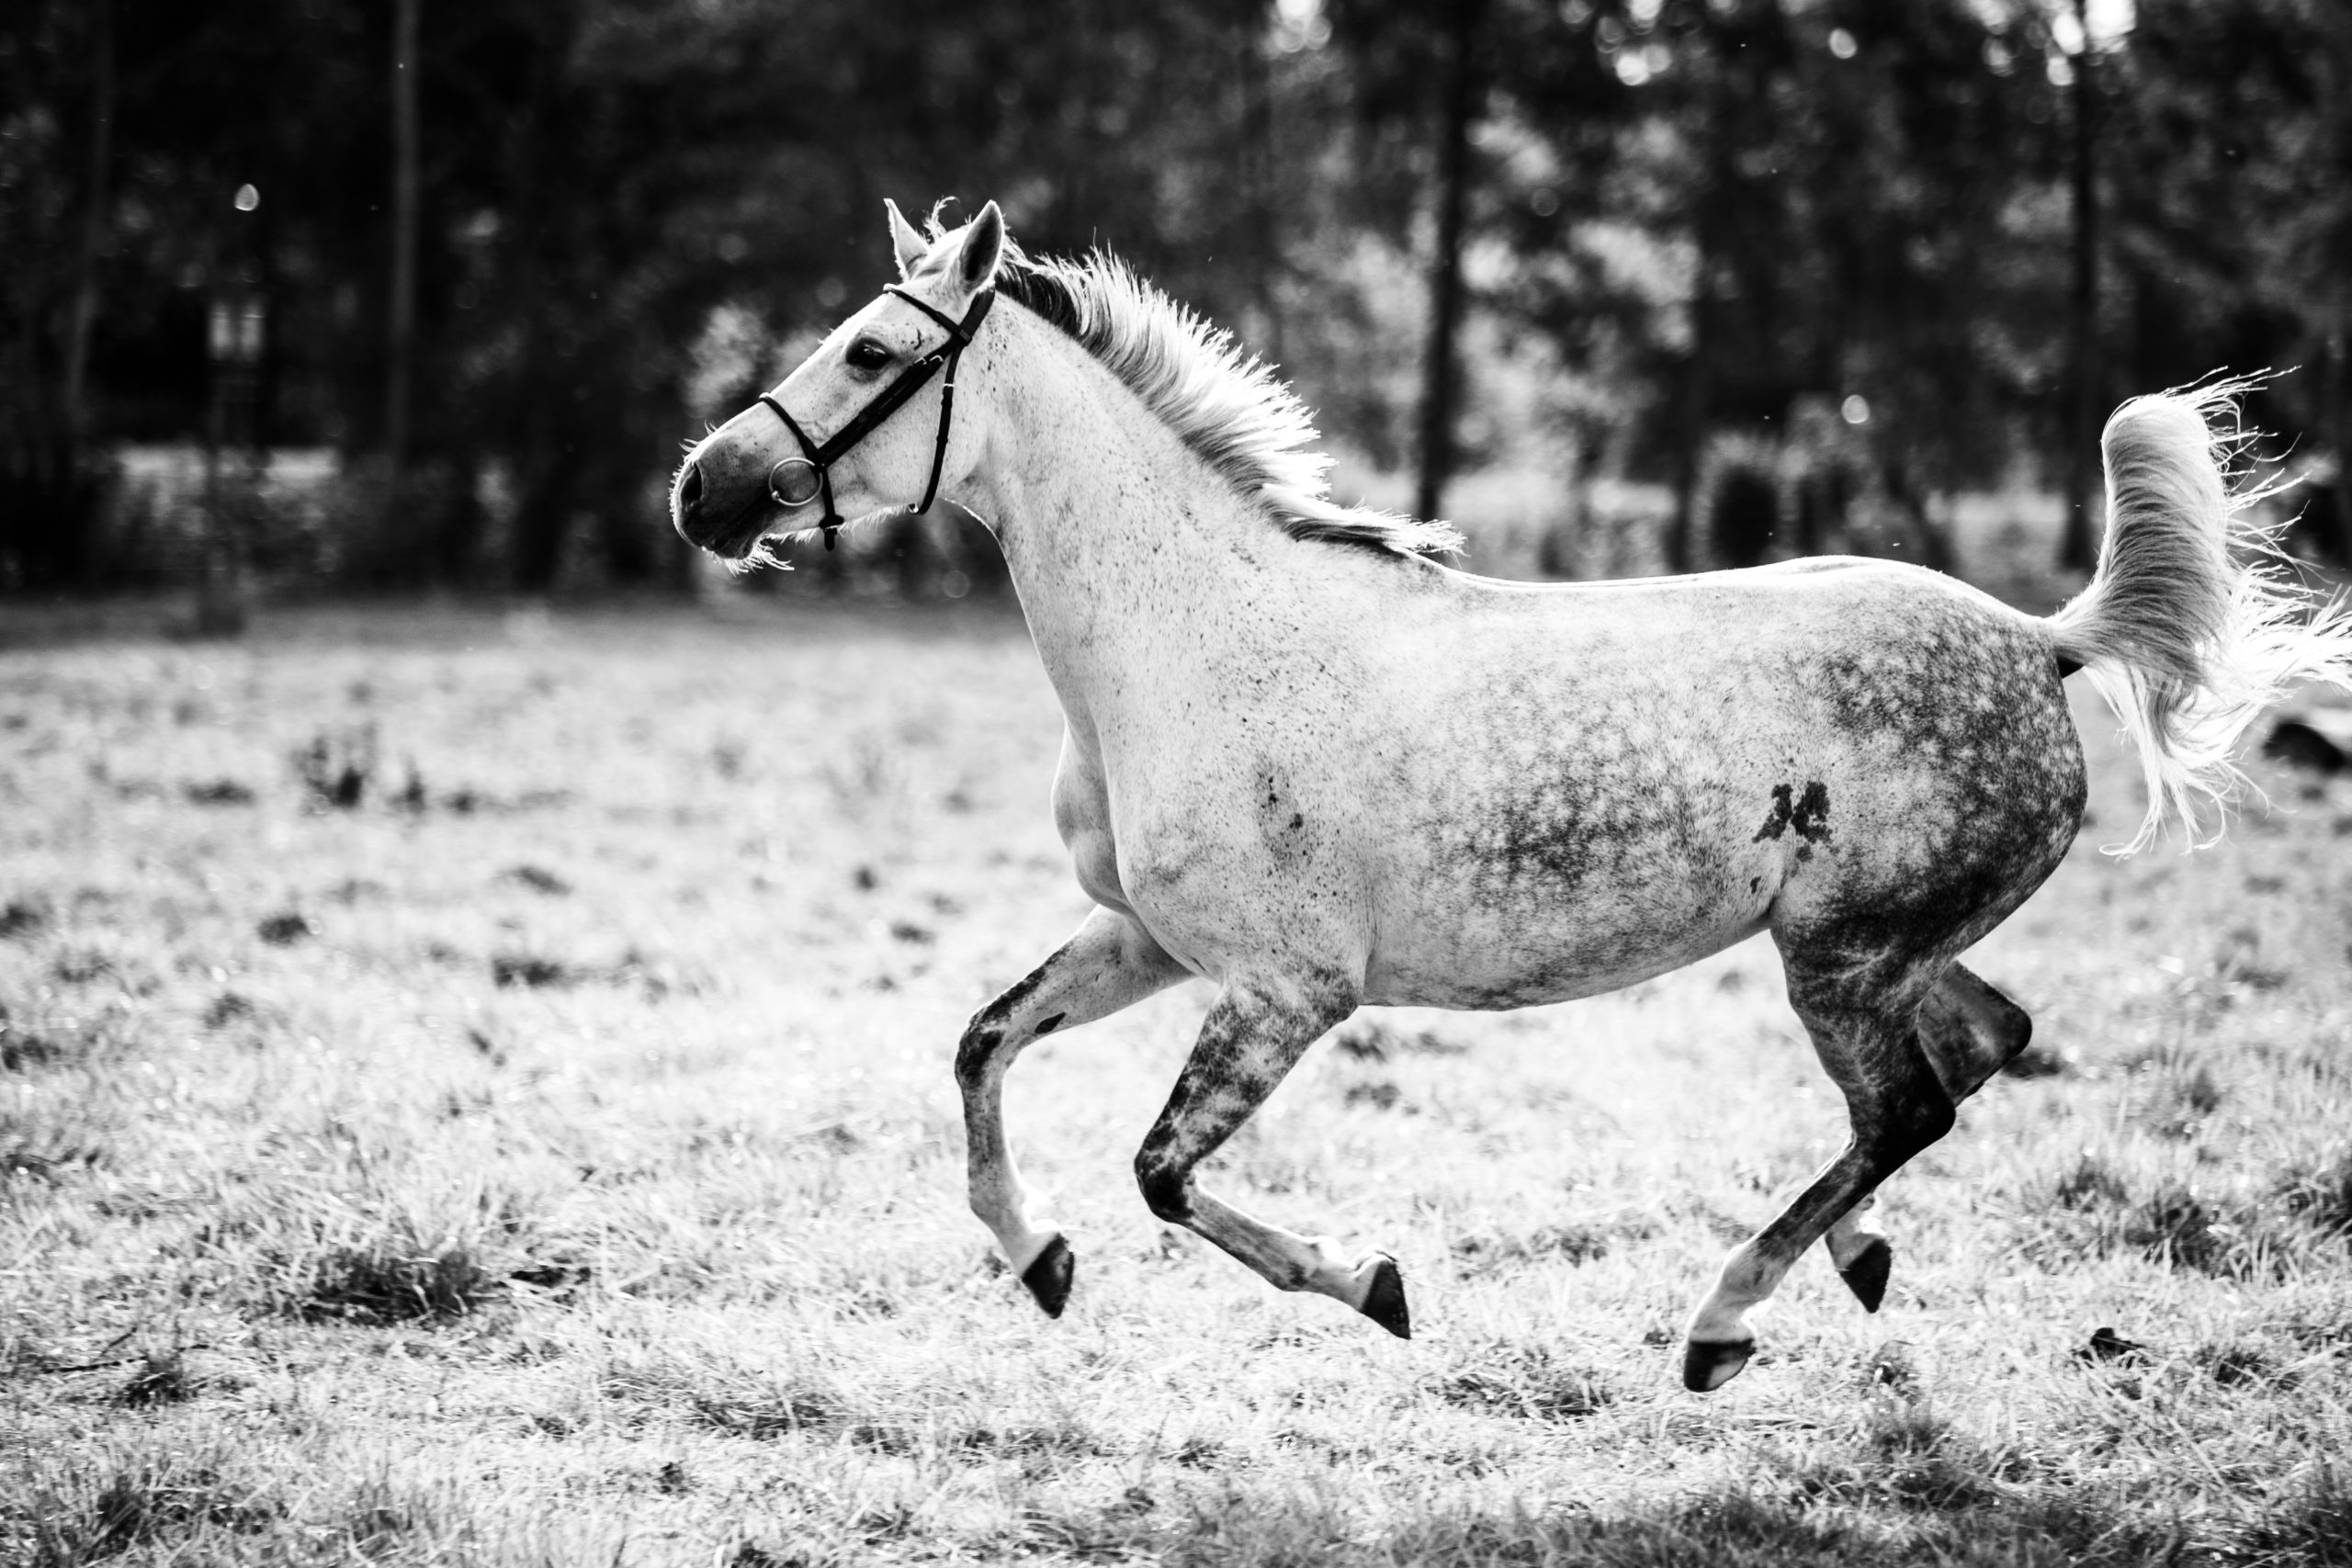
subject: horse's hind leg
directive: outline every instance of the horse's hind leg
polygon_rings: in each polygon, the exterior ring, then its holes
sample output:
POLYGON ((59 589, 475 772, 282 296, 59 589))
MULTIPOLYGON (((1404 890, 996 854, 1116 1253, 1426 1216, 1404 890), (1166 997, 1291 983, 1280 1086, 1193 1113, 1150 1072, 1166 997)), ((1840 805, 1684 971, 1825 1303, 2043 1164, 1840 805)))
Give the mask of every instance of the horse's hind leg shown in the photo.
POLYGON ((1022 1180, 1006 1143, 1001 1112, 1001 1081, 1019 1051, 1048 1032, 1105 1017, 1187 976, 1187 973, 1131 919, 1098 907, 1064 946, 974 1016, 964 1033, 956 1058, 956 1075, 962 1097, 967 1134, 970 1206, 995 1235, 1008 1262, 1049 1316, 1060 1316, 1074 1278, 1074 1259, 1062 1234, 1040 1214, 1035 1196, 1022 1180))
MULTIPOLYGON (((1921 1048, 1949 1098, 1956 1103, 1974 1092, 2030 1042, 2031 1019, 2006 995, 1956 962, 1950 965, 1920 1006, 1916 1020, 1921 1048)), ((1875 1198, 1866 1196, 1833 1224, 1824 1240, 1840 1277, 1868 1311, 1876 1313, 1883 1300, 1892 1263, 1892 1245, 1869 1217, 1875 1198)))
POLYGON ((1350 1259, 1330 1238, 1308 1238, 1265 1224, 1195 1187, 1192 1175, 1261 1105, 1316 1038, 1353 1011, 1357 992, 1343 981, 1270 977, 1232 980, 1210 1010, 1187 1064, 1136 1156, 1136 1171, 1147 1204, 1162 1220, 1187 1227, 1228 1252, 1281 1291, 1317 1291, 1354 1308, 1400 1337, 1409 1337, 1409 1321, 1402 1283, 1393 1258, 1378 1251, 1350 1259))
POLYGON ((1922 1046, 1951 1098, 1957 1102, 1971 1096, 2030 1043, 2033 1029, 2030 1016, 2001 991, 1957 963, 1951 964, 1919 1008, 1917 1021, 1922 1046))
POLYGON ((1954 1122, 1954 1105, 1921 1044, 1915 1018, 1924 987, 1891 981, 1881 964, 1837 964, 1815 971, 1785 952, 1792 1003, 1811 1035, 1825 1068, 1847 1099, 1850 1142, 1771 1224, 1732 1252, 1714 1288, 1695 1314, 1689 1331, 1684 1371, 1686 1386, 1702 1392, 1720 1386, 1741 1370, 1754 1348, 1746 1314, 1772 1293, 1795 1260, 1909 1158, 1941 1137, 1954 1122))
POLYGON ((1876 1197, 1868 1194, 1831 1224, 1823 1241, 1841 1279, 1868 1313, 1877 1313, 1882 1303, 1891 1273, 1893 1253, 1892 1243, 1871 1217, 1876 1197))

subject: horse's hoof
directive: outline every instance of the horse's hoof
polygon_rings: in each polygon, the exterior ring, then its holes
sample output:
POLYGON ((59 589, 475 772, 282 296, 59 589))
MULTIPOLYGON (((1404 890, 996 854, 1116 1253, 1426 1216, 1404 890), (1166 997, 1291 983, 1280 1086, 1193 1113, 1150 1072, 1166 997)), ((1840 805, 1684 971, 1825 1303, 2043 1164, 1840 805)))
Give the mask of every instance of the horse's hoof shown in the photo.
POLYGON ((1892 1252, 1889 1243, 1883 1237, 1872 1237, 1850 1264, 1838 1269, 1841 1278, 1868 1313, 1877 1313, 1883 1302, 1890 1274, 1892 1252))
POLYGON ((1022 1274, 1022 1281, 1048 1316, 1057 1319, 1062 1314, 1071 1291, 1076 1260, 1064 1237, 1057 1234, 1022 1274))
POLYGON ((1409 1314, 1400 1272, 1394 1258, 1384 1254, 1380 1256, 1371 1284, 1359 1308, 1363 1314, 1396 1337, 1409 1339, 1411 1336, 1409 1314))
POLYGON ((1737 1341, 1704 1341, 1693 1339, 1687 1343, 1682 1376, 1686 1388, 1696 1393, 1708 1393, 1722 1386, 1742 1371, 1755 1349, 1753 1337, 1737 1341))

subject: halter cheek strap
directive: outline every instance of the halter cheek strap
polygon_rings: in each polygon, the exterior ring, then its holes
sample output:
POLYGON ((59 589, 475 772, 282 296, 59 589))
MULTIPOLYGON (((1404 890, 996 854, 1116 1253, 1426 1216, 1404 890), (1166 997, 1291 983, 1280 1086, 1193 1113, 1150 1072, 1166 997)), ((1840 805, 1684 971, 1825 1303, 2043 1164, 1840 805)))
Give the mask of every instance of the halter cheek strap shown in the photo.
POLYGON ((797 511, 821 498, 823 512, 820 524, 827 550, 831 550, 842 523, 835 505, 830 474, 831 466, 868 435, 944 367, 946 373, 932 469, 922 502, 913 511, 917 516, 927 513, 937 493, 949 436, 957 365, 994 302, 993 288, 979 292, 961 321, 947 316, 896 285, 886 290, 923 312, 947 330, 949 336, 933 353, 910 367, 847 423, 821 444, 815 442, 773 394, 763 392, 757 400, 774 412, 802 449, 803 457, 784 458, 772 468, 768 480, 771 498, 787 511, 797 511), (816 481, 813 489, 805 488, 809 478, 816 481), (789 488, 797 478, 801 486, 789 488))

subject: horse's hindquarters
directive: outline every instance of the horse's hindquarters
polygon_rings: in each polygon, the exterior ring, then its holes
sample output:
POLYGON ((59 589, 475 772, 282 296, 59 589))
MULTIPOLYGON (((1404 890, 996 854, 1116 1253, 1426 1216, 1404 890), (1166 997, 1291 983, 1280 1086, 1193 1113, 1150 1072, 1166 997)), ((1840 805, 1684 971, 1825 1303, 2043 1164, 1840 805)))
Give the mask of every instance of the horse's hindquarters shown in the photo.
POLYGON ((2024 902, 2062 862, 2079 828, 2087 787, 2079 739, 2045 640, 2028 622, 1984 616, 1974 625, 1956 617, 1933 623, 1924 647, 1900 659, 1836 671, 1818 706, 1832 718, 1851 767, 1848 794, 1854 809, 1832 819, 1843 838, 1822 848, 1817 865, 1795 864, 1772 913, 1774 934, 1794 967, 1812 962, 1842 973, 1866 967, 1889 985, 1908 968, 1921 986, 2024 902))

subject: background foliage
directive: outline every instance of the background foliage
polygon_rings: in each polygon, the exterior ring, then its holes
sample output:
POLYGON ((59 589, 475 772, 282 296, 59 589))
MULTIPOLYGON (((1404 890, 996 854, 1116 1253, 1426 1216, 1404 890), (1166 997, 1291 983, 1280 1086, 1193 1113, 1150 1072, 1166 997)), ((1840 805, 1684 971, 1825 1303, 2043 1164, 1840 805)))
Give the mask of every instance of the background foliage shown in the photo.
MULTIPOLYGON (((248 462, 210 500, 249 564, 359 581, 550 584, 567 570, 644 581, 678 570, 654 501, 681 436, 742 402, 888 273, 879 199, 999 198, 1033 251, 1113 247, 1285 367, 1366 469, 1401 468, 1430 446, 1425 330, 1449 173, 1461 185, 1462 396, 1435 409, 1460 465, 1665 481, 1694 499, 1726 434, 1786 452, 1840 452, 1838 483, 1780 506, 1784 548, 1841 543, 1832 525, 1858 487, 1926 518, 1931 497, 2062 468, 2087 441, 2069 419, 2080 360, 2093 407, 2214 369, 2299 366, 2256 411, 2297 458, 2328 472, 2345 443, 2352 211, 2352 20, 2331 0, 2142 0, 2075 9, 2042 0, 1170 0, 1153 6, 990 0, 31 0, 0 18, 0 586, 56 587, 131 580, 184 567, 119 500, 126 443, 331 449, 340 490, 308 523, 267 502, 277 468, 248 462), (393 19, 418 6, 415 320, 404 460, 383 456, 394 243, 393 19), (213 303, 254 296, 266 306, 266 345, 249 389, 223 405, 204 338, 213 303), (2074 171, 2089 148, 2096 292, 2073 292, 2074 171)), ((1666 555, 1706 554, 1683 504, 1666 555)))

